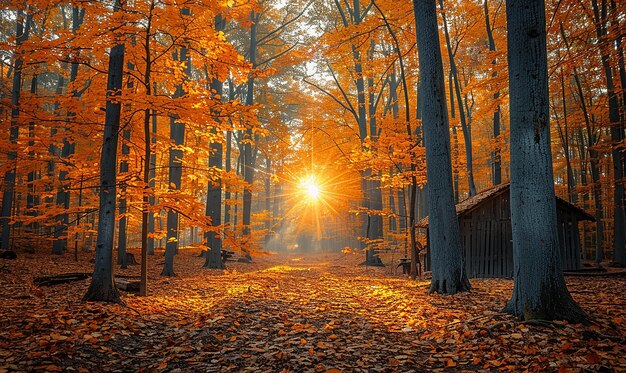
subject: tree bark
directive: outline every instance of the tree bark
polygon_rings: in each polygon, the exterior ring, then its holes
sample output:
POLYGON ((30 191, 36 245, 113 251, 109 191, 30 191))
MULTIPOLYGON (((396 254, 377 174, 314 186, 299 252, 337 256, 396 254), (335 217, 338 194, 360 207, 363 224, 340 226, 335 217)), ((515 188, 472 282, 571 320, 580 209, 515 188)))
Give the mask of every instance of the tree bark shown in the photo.
POLYGON ((556 203, 554 191, 549 121, 549 103, 544 0, 506 0, 507 25, 511 130, 511 190, 510 194, 514 268, 514 287, 512 297, 504 309, 523 320, 542 319, 563 319, 573 322, 584 322, 588 318, 569 294, 562 274, 557 223, 556 203))
POLYGON ((413 0, 419 58, 423 130, 426 155, 428 182, 428 196, 430 247, 432 270, 432 279, 430 291, 442 294, 453 294, 470 289, 470 284, 466 276, 460 238, 458 221, 455 208, 452 186, 452 169, 450 151, 450 140, 442 61, 437 22, 436 3, 429 0, 413 0))
MULTIPOLYGON (((156 185, 156 171, 157 157, 155 152, 151 152, 149 159, 149 180, 148 184, 150 189, 153 191, 149 197, 149 204, 151 208, 155 205, 156 199, 154 192, 156 185)), ((148 225, 147 252, 148 255, 154 255, 155 253, 154 249, 155 243, 155 238, 150 234, 154 234, 155 230, 155 219, 153 214, 148 214, 148 225)), ((152 110, 151 116, 152 126, 150 140, 150 146, 156 150, 157 140, 157 127, 158 121, 156 112, 152 110)), ((152 93, 157 95, 156 88, 156 83, 152 92, 152 93)))
MULTIPOLYGON (((27 204, 27 209, 26 214, 30 216, 37 216, 37 212, 36 208, 39 204, 39 197, 36 190, 35 182, 38 178, 39 170, 33 169, 28 173, 27 180, 28 187, 27 204)), ((35 128, 36 124, 34 120, 29 123, 28 132, 29 142, 28 140, 29 152, 29 160, 34 161, 35 157, 34 147, 35 145, 35 128)), ((31 85, 30 92, 34 97, 37 93, 38 81, 38 75, 34 74, 31 80, 31 85)), ((29 228, 34 233, 38 233, 38 223, 32 223, 29 228)))
MULTIPOLYGON (((179 121, 178 116, 174 114, 170 118, 170 138, 174 143, 174 147, 169 149, 169 173, 168 177, 170 190, 181 191, 182 173, 182 164, 183 152, 180 147, 184 145, 185 135, 185 124, 179 121)), ((176 276, 174 269, 174 259, 179 247, 179 215, 177 211, 169 210, 167 214, 167 235, 164 267, 161 273, 162 276, 176 276)), ((187 48, 184 46, 180 48, 178 61, 185 63, 185 77, 189 77, 191 70, 191 61, 187 53, 187 48)), ((182 81, 177 87, 173 98, 180 98, 185 94, 182 81)), ((181 9, 181 16, 189 16, 191 11, 187 8, 181 9)))
MULTIPOLYGON (((243 191, 242 222, 242 236, 244 247, 244 255, 248 260, 252 260, 248 247, 252 243, 251 234, 252 189, 254 182, 255 166, 253 154, 253 146, 252 142, 254 139, 252 128, 248 127, 243 134, 246 141, 243 145, 243 172, 244 180, 246 184, 243 191)), ((252 25, 250 35, 249 60, 253 68, 257 67, 256 63, 257 47, 257 22, 260 16, 253 10, 251 16, 252 25)), ((246 106, 252 106, 254 102, 254 89, 255 77, 249 77, 247 85, 246 102, 246 106)))
MULTIPOLYGON (((68 175, 68 170, 62 169, 59 174, 59 185, 57 193, 57 205, 65 211, 57 217, 57 221, 60 226, 55 229, 52 253, 60 256, 67 249, 69 217, 67 211, 69 208, 71 199, 69 186, 65 181, 68 175)), ((74 153, 74 145, 71 141, 71 132, 69 128, 65 128, 66 135, 63 140, 63 146, 61 150, 61 158, 68 160, 70 156, 74 153)), ((85 10, 74 6, 72 9, 72 34, 76 35, 81 24, 82 24, 85 10)), ((78 73, 79 64, 73 61, 70 65, 70 72, 69 85, 75 83, 78 73)), ((69 125, 70 118, 75 116, 75 113, 68 111, 66 121, 69 125)), ((80 95, 75 89, 72 94, 75 99, 79 99, 80 95)), ((76 49, 72 51, 73 57, 78 57, 80 51, 76 49)))
MULTIPOLYGON (((471 134, 471 128, 466 116, 466 113, 463 107, 463 103, 461 90, 455 58, 455 53, 453 52, 447 24, 447 20, 444 9, 443 0, 439 0, 440 10, 441 8, 444 28, 444 32, 450 65, 450 73, 452 81, 454 84, 454 92, 456 96, 460 122, 465 144, 466 162, 466 167, 469 191, 469 196, 474 196, 476 193, 476 189, 473 172, 473 156, 471 134)), ((452 98, 452 90, 450 94, 452 98)))
MULTIPOLYGON (((94 269, 91 283, 83 299, 85 301, 96 301, 118 303, 123 303, 114 282, 113 271, 113 247, 115 224, 116 200, 116 177, 118 136, 120 124, 121 104, 116 96, 121 95, 125 48, 123 43, 114 46, 110 51, 107 88, 107 96, 103 143, 100 164, 100 181, 98 234, 97 238, 94 269)), ((121 12, 120 1, 116 0, 115 7, 115 12, 121 12)))
POLYGON ((25 14, 25 10, 18 10, 16 26, 16 46, 13 72, 12 91, 12 100, 11 119, 9 131, 9 139, 12 149, 8 152, 7 163, 11 165, 4 174, 4 187, 1 210, 0 223, 2 229, 2 233, 0 237, 0 249, 7 250, 10 248, 11 234, 11 219, 13 208, 14 193, 16 180, 17 154, 17 142, 19 135, 19 128, 20 104, 23 61, 20 49, 22 43, 27 40, 32 20, 32 14, 25 14))
MULTIPOLYGON (((595 260, 598 265, 603 260, 604 215, 602 203, 602 193, 600 180, 599 159, 598 151, 594 149, 600 137, 596 135, 586 101, 582 86, 581 80, 576 67, 573 68, 574 76, 573 75, 579 100, 579 105, 582 111, 587 135, 587 144, 586 149, 583 145, 583 133, 580 127, 578 132, 581 144, 581 154, 589 153, 589 161, 593 186, 594 201, 596 225, 595 260)), ((569 54, 570 51, 570 45, 562 24, 560 24, 560 33, 569 54)), ((587 171, 581 165, 581 182, 586 186, 587 175, 587 171)), ((585 203, 588 199, 586 193, 584 197, 585 203)))
MULTIPOLYGON (((501 130, 501 111, 499 103, 493 114, 493 136, 496 145, 491 157, 492 157, 493 166, 492 171, 492 179, 494 187, 502 183, 501 160, 501 150, 498 142, 501 130)), ((484 9, 486 28, 488 39, 489 51, 497 51, 489 15, 488 0, 484 0, 484 9)), ((496 91, 493 96, 494 101, 498 101, 500 96, 500 92, 496 91)), ((496 68, 492 73, 492 78, 496 78, 498 74, 496 68)), ((494 59, 491 64, 495 67, 498 62, 494 59)))
MULTIPOLYGON (((151 174, 154 170, 151 162, 154 156, 151 148, 153 139, 151 132, 151 110, 147 107, 144 111, 144 123, 143 121, 144 141, 143 179, 144 185, 142 200, 142 219, 141 242, 141 258, 140 283, 139 296, 147 296, 148 290, 147 265, 147 258, 151 250, 154 255, 154 239, 152 238, 151 243, 151 247, 149 237, 151 227, 154 231, 154 219, 151 215, 150 207, 154 202, 152 198, 154 191, 151 182, 151 174)), ((152 66, 152 53, 150 45, 150 40, 152 33, 152 22, 154 14, 155 5, 155 1, 151 0, 145 32, 144 57, 146 63, 144 73, 144 83, 147 98, 152 95, 152 84, 151 80, 152 66)))
MULTIPOLYGON (((212 226, 217 227, 221 226, 222 222, 221 207, 222 209, 222 185, 221 181, 209 180, 208 184, 206 208, 206 215, 210 217, 212 226)), ((205 232, 205 237, 207 248, 207 253, 205 259, 204 268, 210 268, 223 269, 224 265, 221 259, 222 243, 221 232, 211 231, 205 232)), ((221 142, 216 141, 210 144, 211 153, 209 159, 209 168, 215 170, 221 170, 223 166, 223 148, 221 142)), ((214 96, 214 100, 221 100, 223 88, 223 83, 214 76, 211 82, 211 91, 214 96)), ((225 26, 225 22, 222 16, 218 15, 215 19, 215 31, 223 31, 225 26)), ((213 128, 212 133, 217 134, 217 129, 213 128)), ((219 122, 219 118, 215 119, 219 122)))

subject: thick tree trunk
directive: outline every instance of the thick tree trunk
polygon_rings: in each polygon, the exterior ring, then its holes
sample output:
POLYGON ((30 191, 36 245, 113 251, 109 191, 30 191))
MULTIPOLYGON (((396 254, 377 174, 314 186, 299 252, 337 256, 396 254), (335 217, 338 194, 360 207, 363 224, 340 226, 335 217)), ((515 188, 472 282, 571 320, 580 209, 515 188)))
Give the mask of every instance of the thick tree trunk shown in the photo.
POLYGON ((18 10, 16 26, 16 44, 12 86, 12 102, 11 119, 9 131, 9 141, 13 147, 8 153, 8 158, 7 162, 10 166, 5 173, 4 178, 4 187, 0 219, 0 223, 2 228, 2 233, 0 237, 0 249, 7 250, 10 248, 10 233, 11 227, 10 223, 13 209, 14 194, 16 179, 17 149, 15 149, 19 135, 19 121, 22 72, 23 62, 20 49, 22 43, 28 39, 32 18, 31 14, 26 15, 23 10, 18 10))
MULTIPOLYGON (((377 244, 383 239, 383 219, 380 213, 383 209, 382 192, 380 188, 380 180, 374 176, 370 169, 367 183, 368 187, 369 207, 370 211, 369 220, 368 241, 376 243, 369 247, 366 256, 366 265, 380 266, 382 263, 376 251, 377 244)), ((377 108, 375 96, 375 85, 373 76, 371 75, 367 78, 368 96, 368 108, 369 130, 370 138, 374 145, 378 138, 378 133, 376 115, 377 108)), ((368 52, 368 61, 373 61, 374 50, 375 46, 373 38, 370 43, 370 49, 368 52)))
POLYGON ((464 263, 452 188, 452 170, 450 152, 450 140, 445 93, 443 70, 438 32, 436 6, 435 2, 428 0, 413 0, 419 58, 422 111, 424 141, 426 148, 426 155, 428 182, 429 231, 431 247, 432 280, 429 292, 452 294, 470 289, 470 284, 465 273, 464 263))
MULTIPOLYGON (((242 223, 243 227, 242 232, 244 248, 244 255, 248 260, 252 260, 248 248, 251 243, 251 221, 252 199, 252 189, 254 181, 255 171, 252 143, 254 137, 252 129, 248 128, 245 132, 244 138, 246 141, 243 145, 243 174, 246 185, 243 190, 242 223)), ((260 16, 254 10, 251 14, 252 25, 250 35, 249 59, 253 67, 256 67, 257 43, 257 22, 260 16)), ((254 77, 250 77, 247 84, 246 105, 251 106, 254 102, 254 85, 255 81, 254 77)))
MULTIPOLYGON (((169 149, 169 173, 168 177, 170 189, 177 190, 181 190, 182 176, 183 169, 182 164, 183 152, 181 148, 184 144, 185 136, 185 123, 179 122, 177 114, 170 117, 170 139, 174 142, 174 147, 169 149)), ((176 276, 174 269, 174 256, 178 253, 180 235, 179 234, 179 215, 177 211, 169 210, 167 213, 167 235, 164 267, 161 273, 162 276, 176 276)), ((179 61, 185 62, 185 78, 189 77, 191 70, 191 61, 187 53, 187 48, 183 46, 180 49, 179 61)), ((173 98, 180 98, 185 94, 182 82, 177 87, 173 98)), ((184 8, 180 10, 182 16, 189 16, 190 12, 188 8, 184 8)))
MULTIPOLYGON (((165 253, 165 260, 164 267, 161 273, 162 276, 176 276, 174 269, 174 256, 176 255, 179 245, 179 213, 173 210, 168 210, 167 215, 167 223, 166 227, 167 233, 167 237, 165 253)), ((183 151, 178 148, 171 148, 169 152, 169 186, 174 190, 180 190, 182 178, 182 163, 183 151)), ((184 145, 185 127, 184 123, 177 122, 177 117, 172 116, 170 120, 170 137, 175 146, 184 145)))
POLYGON ((561 268, 550 142, 546 37, 545 4, 543 0, 508 0, 506 4, 508 31, 508 49, 511 132, 511 190, 510 195, 514 266, 514 287, 512 297, 504 310, 524 320, 541 319, 563 319, 573 322, 583 322, 588 318, 571 297, 566 287, 561 268))
MULTIPOLYGON (((119 293, 114 282, 113 271, 113 247, 115 224, 116 200, 116 177, 118 137, 120 122, 121 105, 115 96, 118 96, 122 87, 122 82, 124 62, 124 44, 118 44, 111 49, 109 60, 106 109, 103 144, 100 163, 100 191, 99 216, 94 271, 91 283, 83 299, 85 301, 96 301, 122 303, 119 293)), ((119 13, 121 7, 119 0, 116 0, 115 11, 119 13)))
MULTIPOLYGON (((206 216, 210 216, 212 226, 217 227, 221 226, 222 222, 222 217, 221 213, 222 207, 222 185, 221 181, 210 180, 208 184, 206 208, 206 216)), ((221 232, 210 231, 205 233, 205 237, 207 248, 204 267, 223 269, 224 265, 221 259, 222 243, 221 232)), ((211 154, 209 158, 209 168, 215 170, 221 170, 223 166, 223 148, 221 142, 217 141, 210 144, 211 154)), ((211 82, 211 91, 215 96, 214 100, 221 100, 223 85, 221 81, 214 77, 211 82)), ((221 15, 218 15, 215 20, 215 27, 216 31, 224 31, 225 22, 221 15)), ((214 128, 211 130, 215 135, 218 129, 214 128)))

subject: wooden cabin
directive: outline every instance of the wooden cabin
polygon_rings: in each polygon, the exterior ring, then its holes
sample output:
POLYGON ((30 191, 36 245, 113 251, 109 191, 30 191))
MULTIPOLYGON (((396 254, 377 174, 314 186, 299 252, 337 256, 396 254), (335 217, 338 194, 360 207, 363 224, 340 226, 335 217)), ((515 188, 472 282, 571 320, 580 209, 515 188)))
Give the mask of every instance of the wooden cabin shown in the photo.
MULTIPOLYGON (((513 277, 512 231, 510 209, 510 185, 506 183, 493 187, 463 201, 456 205, 456 210, 459 221, 460 231, 464 254, 467 277, 513 277)), ((579 221, 587 220, 594 221, 594 217, 576 206, 562 199, 557 197, 556 201, 561 259, 563 270, 575 270, 581 268, 581 252, 580 237, 578 225, 579 221)), ((417 228, 426 229, 427 239, 427 246, 431 246, 428 240, 428 216, 417 223, 417 228)), ((424 259, 425 269, 430 271, 430 257, 427 250, 424 259)))

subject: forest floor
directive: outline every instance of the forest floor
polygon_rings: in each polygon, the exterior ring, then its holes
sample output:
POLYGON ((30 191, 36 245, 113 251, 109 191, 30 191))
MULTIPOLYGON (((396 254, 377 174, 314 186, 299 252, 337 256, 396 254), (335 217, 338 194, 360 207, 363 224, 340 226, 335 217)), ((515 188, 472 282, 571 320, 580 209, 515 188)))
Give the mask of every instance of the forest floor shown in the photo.
MULTIPOLYGON (((45 287, 33 286, 33 278, 41 275, 92 271, 87 256, 74 263, 71 255, 56 258, 41 254, 21 254, 17 260, 0 260, 0 371, 165 371, 176 372, 199 371, 344 372, 545 370, 556 371, 626 371, 626 277, 567 277, 568 286, 574 297, 597 323, 591 326, 572 325, 562 322, 532 324, 519 322, 500 311, 511 293, 512 281, 503 279, 472 279, 472 292, 450 296, 428 295, 428 280, 414 281, 393 272, 393 267, 369 268, 357 266, 362 256, 338 254, 285 254, 256 258, 253 264, 233 263, 226 271, 202 269, 203 259, 191 252, 182 252, 174 259, 178 277, 164 278, 159 276, 163 260, 160 256, 149 258, 150 296, 145 298, 123 293, 125 306, 81 302, 90 280, 45 287)), ((117 273, 132 275, 139 273, 135 266, 117 273)))

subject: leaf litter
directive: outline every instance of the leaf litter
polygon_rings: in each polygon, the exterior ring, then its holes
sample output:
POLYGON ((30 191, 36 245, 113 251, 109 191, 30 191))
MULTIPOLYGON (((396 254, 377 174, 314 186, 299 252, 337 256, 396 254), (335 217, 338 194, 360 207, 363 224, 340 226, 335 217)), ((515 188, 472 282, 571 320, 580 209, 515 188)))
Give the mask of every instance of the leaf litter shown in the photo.
MULTIPOLYGON (((144 298, 123 292, 127 307, 81 302, 90 280, 40 288, 32 284, 36 276, 92 270, 87 258, 76 263, 70 258, 32 254, 14 261, 2 261, 0 276, 0 373, 11 371, 109 371, 232 372, 261 371, 296 372, 491 371, 625 371, 626 297, 621 290, 626 288, 625 278, 568 278, 568 286, 574 297, 596 321, 592 326, 572 325, 562 322, 520 322, 500 311, 511 293, 512 281, 505 279, 472 279, 472 292, 450 296, 427 295, 428 280, 412 281, 400 275, 391 274, 391 268, 371 268, 358 266, 357 256, 338 254, 264 256, 251 264, 233 263, 228 270, 205 270, 197 253, 183 252, 176 257, 177 278, 160 277, 159 257, 151 257, 149 268, 150 297, 144 298)), ((137 275, 138 267, 115 271, 124 275, 137 275)))

